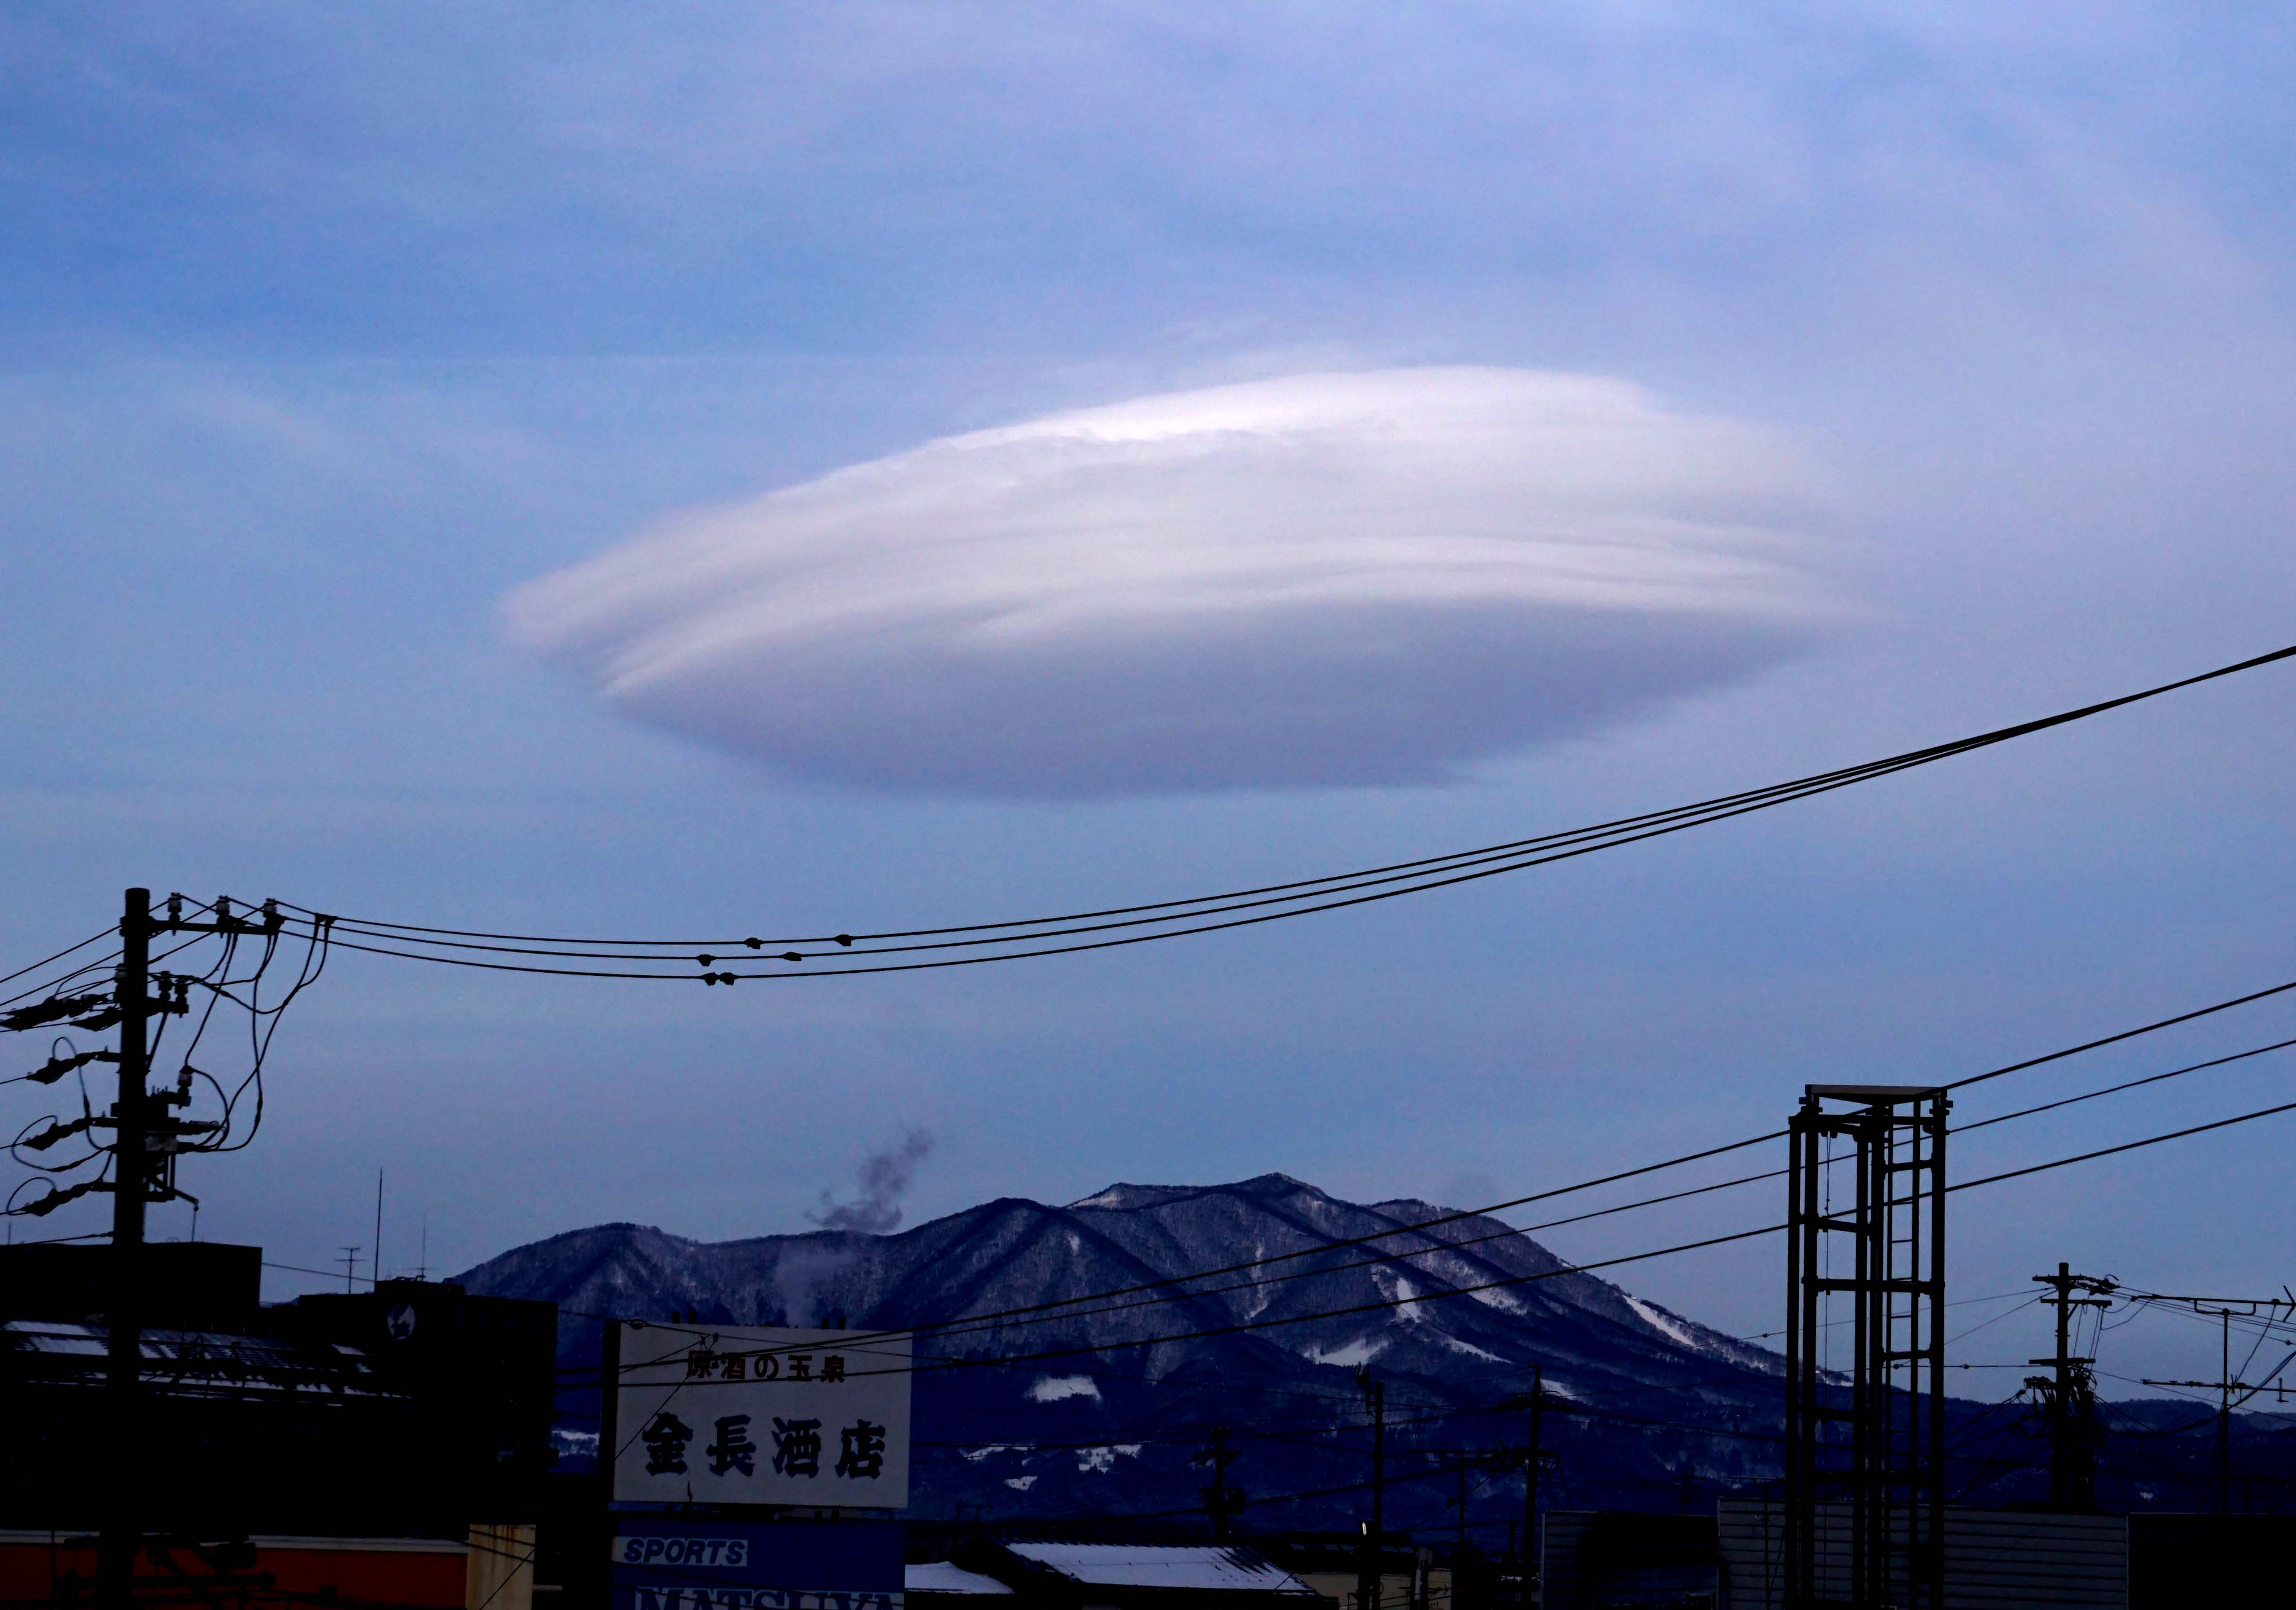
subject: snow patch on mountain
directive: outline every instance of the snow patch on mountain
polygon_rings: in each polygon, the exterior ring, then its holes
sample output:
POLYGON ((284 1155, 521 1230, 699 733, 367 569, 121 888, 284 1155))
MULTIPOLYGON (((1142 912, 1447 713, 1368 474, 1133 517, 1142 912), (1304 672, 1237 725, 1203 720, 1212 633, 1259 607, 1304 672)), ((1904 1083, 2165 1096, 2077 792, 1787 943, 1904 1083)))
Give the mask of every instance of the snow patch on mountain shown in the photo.
POLYGON ((1668 1340, 1710 1356, 1725 1359, 1741 1366, 1767 1373, 1776 1372, 1783 1367, 1778 1356, 1753 1344, 1689 1320, 1644 1299, 1620 1290, 1618 1295, 1644 1320, 1668 1340))
POLYGON ((1072 1398, 1086 1397, 1097 1402, 1103 1397, 1097 1384, 1089 1377, 1078 1376, 1041 1377, 1029 1385, 1026 1394, 1030 1401, 1041 1403, 1055 1402, 1072 1398))
POLYGON ((1434 1333, 1438 1340, 1453 1351, 1497 1363, 1505 1363, 1510 1361, 1498 1355, 1438 1329, 1434 1333))
MULTIPOLYGON (((1251 1295, 1244 1301, 1243 1319, 1248 1321, 1257 1319, 1268 1309, 1273 1301, 1273 1288, 1269 1285, 1262 1284, 1253 1287, 1251 1295)), ((1251 1260, 1254 1264, 1264 1263, 1267 1257, 1266 1245, 1264 1240, 1254 1242, 1251 1260)))
POLYGON ((1137 1458, 1144 1445, 1137 1443, 1122 1443, 1087 1448, 1078 1450, 1078 1469, 1079 1473, 1105 1472, 1112 1471, 1119 1456, 1137 1458))
POLYGON ((1636 1314, 1662 1335, 1682 1345, 1703 1352, 1714 1351, 1710 1343, 1693 1331, 1688 1326, 1666 1311, 1645 1300, 1622 1292, 1625 1300, 1636 1314))
POLYGON ((1371 1279, 1385 1299, 1397 1309, 1398 1320, 1416 1324, 1431 1323, 1431 1318, 1419 1304, 1423 1293, 1419 1284, 1398 1273, 1385 1270, 1374 1270, 1371 1279))
POLYGON ((1313 1363, 1357 1369, 1372 1361, 1387 1349, 1386 1339, 1365 1336, 1328 1351, 1312 1344, 1301 1349, 1301 1354, 1313 1363))

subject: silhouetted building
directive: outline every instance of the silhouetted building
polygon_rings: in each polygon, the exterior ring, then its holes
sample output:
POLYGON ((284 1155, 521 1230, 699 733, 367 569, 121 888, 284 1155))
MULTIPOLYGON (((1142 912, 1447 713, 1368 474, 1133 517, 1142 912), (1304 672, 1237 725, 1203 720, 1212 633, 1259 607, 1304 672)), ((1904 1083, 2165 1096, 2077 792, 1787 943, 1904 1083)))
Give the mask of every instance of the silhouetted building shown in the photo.
POLYGON ((206 1538, 274 1534, 464 1539, 473 1524, 531 1524, 550 1461, 556 1312, 554 1304, 470 1296, 455 1285, 389 1280, 377 1291, 261 1305, 259 1249, 208 1244, 155 1244, 144 1249, 139 1284, 142 1363, 135 1425, 122 1434, 109 1401, 110 1248, 101 1246, 0 1247, 0 1386, 10 1409, 9 1458, 0 1461, 0 1527, 86 1532, 101 1520, 104 1496, 126 1467, 137 1473, 152 1525, 206 1538))
POLYGON ((1541 1576, 1545 1606, 1555 1610, 1609 1606, 1702 1607, 1764 1602, 1734 1597, 1720 1549, 1716 1520, 1707 1516, 1616 1512, 1551 1511, 1541 1516, 1541 1576))

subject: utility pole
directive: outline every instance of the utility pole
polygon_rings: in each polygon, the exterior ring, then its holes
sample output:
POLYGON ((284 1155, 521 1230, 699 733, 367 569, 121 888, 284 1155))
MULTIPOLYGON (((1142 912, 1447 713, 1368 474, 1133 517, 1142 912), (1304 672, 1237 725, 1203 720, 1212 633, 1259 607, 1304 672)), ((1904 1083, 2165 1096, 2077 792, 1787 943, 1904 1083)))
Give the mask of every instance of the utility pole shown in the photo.
POLYGON ((2235 1379, 2230 1367, 2229 1320, 2275 1315, 2284 1307, 2296 1315, 2296 1299, 2284 1294, 2281 1296, 2259 1299, 2194 1296, 2163 1296, 2153 1299, 2189 1304, 2195 1313, 2218 1317, 2220 1322, 2220 1376, 2216 1381, 2144 1379, 2141 1384, 2216 1390, 2219 1395, 2213 1477, 2215 1510, 2218 1514, 2229 1513, 2231 1480, 2230 1417, 2235 1391, 2243 1393, 2243 1401, 2269 1383, 2269 1379, 2253 1385, 2235 1379))
POLYGON ((2229 1418, 2234 1382, 2229 1364, 2229 1309, 2218 1310, 2222 1349, 2219 1377, 2216 1385, 2219 1393, 2219 1413, 2218 1418, 2214 1467, 2215 1477, 2216 1512, 2220 1515, 2229 1513, 2230 1463, 2229 1418))
POLYGON ((1466 1478, 1469 1467, 1469 1456, 1464 1450, 1453 1455, 1456 1484, 1456 1500, 1457 1512, 1453 1576, 1455 1598, 1460 1567, 1467 1544, 1467 1506, 1466 1478))
POLYGON ((2109 1308, 2117 1282, 2111 1278, 2073 1274, 2063 1261, 2055 1274, 2032 1277, 2052 1293, 2040 1300, 2055 1310, 2055 1351, 2054 1358, 2028 1361, 2054 1367, 2052 1377, 2029 1377, 2025 1385, 2041 1395, 2050 1428, 2052 1508, 2059 1511, 2088 1512, 2095 1508, 2095 1452, 2096 1437, 2092 1357, 2073 1357, 2070 1349, 2072 1314, 2079 1307, 2109 1308))
MULTIPOLYGON (((245 917, 234 917, 229 899, 217 898, 210 921, 185 920, 181 895, 170 895, 164 918, 155 919, 148 888, 126 889, 119 930, 120 956, 111 1007, 74 1020, 75 1026, 96 1030, 117 1024, 120 1039, 117 1053, 104 1053, 119 1066, 118 1095, 111 1112, 90 1126, 111 1128, 112 1179, 56 1194, 55 1203, 89 1189, 110 1189, 114 1199, 107 1298, 107 1398, 113 1446, 129 1451, 144 1440, 139 1415, 147 1203, 191 1198, 176 1188, 174 1164, 183 1136, 217 1130, 217 1122, 178 1120, 168 1110, 189 1105, 193 1072, 186 1066, 173 1093, 149 1091, 152 1014, 181 1015, 188 1011, 189 979, 151 973, 151 944, 155 936, 178 934, 276 936, 283 923, 275 902, 245 917)), ((145 1499, 132 1457, 116 1470, 97 1541, 98 1602, 108 1610, 127 1610, 134 1601, 133 1569, 146 1532, 145 1499)))
MULTIPOLYGON (((145 1222, 144 1189, 149 1165, 145 1120, 152 898, 148 888, 127 888, 119 931, 121 951, 114 1003, 119 1014, 113 1193, 114 1198, 108 1309, 108 1395, 115 1448, 137 1447, 137 1401, 142 1360, 139 1306, 145 1222)), ((133 1566, 145 1529, 136 1466, 132 1459, 123 1461, 112 1485, 112 1502, 100 1534, 98 1569, 102 1602, 119 1610, 133 1603, 133 1566)))
POLYGON ((1244 1507, 1245 1498, 1242 1490, 1227 1483, 1227 1467, 1241 1453, 1226 1446, 1231 1429, 1224 1425, 1213 1427, 1213 1446, 1196 1454, 1192 1463, 1212 1466, 1212 1482, 1200 1491, 1218 1541, 1224 1543, 1231 1541, 1233 1516, 1244 1507))
POLYGON ((1358 1610, 1379 1610, 1383 1563, 1384 1413, 1384 1384, 1373 1378, 1367 1366, 1358 1369, 1357 1381, 1373 1421, 1373 1466, 1371 1516, 1365 1542, 1365 1552, 1359 1566, 1357 1591, 1358 1610))
POLYGON ((1520 1578, 1523 1605, 1528 1606, 1532 1600, 1544 1565, 1540 1557, 1539 1524, 1539 1486, 1546 1459, 1542 1440, 1543 1368, 1534 1366, 1532 1388, 1528 1401, 1529 1424, 1526 1454, 1526 1477, 1520 1578))
POLYGON ((2192 1299, 2196 1312, 2213 1313, 2220 1320, 2221 1352, 2220 1377, 2215 1381, 2176 1381, 2144 1379, 2142 1384, 2213 1389, 2220 1394, 2212 1470, 2212 1483, 2215 1512, 2220 1515, 2230 1512, 2230 1417, 2233 1391, 2248 1389, 2246 1384, 2234 1379, 2229 1363, 2229 1321, 2234 1312, 2231 1306, 2212 1308, 2202 1306, 2207 1299, 2192 1299))

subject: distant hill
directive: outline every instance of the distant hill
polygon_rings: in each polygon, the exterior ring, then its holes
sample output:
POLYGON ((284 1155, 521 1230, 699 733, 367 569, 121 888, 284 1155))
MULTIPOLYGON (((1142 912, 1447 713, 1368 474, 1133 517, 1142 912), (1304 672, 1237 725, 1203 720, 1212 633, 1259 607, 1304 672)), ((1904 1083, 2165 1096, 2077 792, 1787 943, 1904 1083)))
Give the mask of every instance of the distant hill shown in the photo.
MULTIPOLYGON (((1366 1364, 1386 1385, 1390 1426, 1390 1524, 1447 1526, 1457 1481, 1428 1478, 1438 1450, 1521 1448, 1525 1415, 1494 1407, 1527 1390, 1538 1365, 1551 1391, 1601 1415, 1548 1416, 1549 1442, 1562 1455, 1549 1500, 1650 1503, 1652 1491, 1759 1480, 1773 1472, 1780 1358, 1582 1273, 1495 1219, 1475 1217, 1390 1237, 1374 1248, 1330 1245, 1439 1217, 1447 1210, 1415 1199, 1351 1204, 1280 1173, 1210 1188, 1119 1184, 1063 1207, 1004 1198, 890 1235, 829 1230, 704 1244, 636 1224, 598 1225, 521 1246, 457 1277, 474 1292, 552 1300, 570 1312, 562 1346, 569 1363, 595 1361, 600 1313, 666 1320, 694 1310, 704 1321, 898 1328, 1041 1305, 1298 1251, 1307 1257, 1191 1284, 1187 1295, 1147 1291, 1032 1323, 1019 1320, 924 1341, 921 1353, 986 1360, 1078 1348, 1088 1353, 918 1376, 919 1464, 917 1512, 1038 1518, 1193 1509, 1205 1474, 1190 1461, 1220 1424, 1243 1454, 1230 1470, 1259 1526, 1353 1525, 1363 1501, 1354 1491, 1288 1501, 1280 1496, 1362 1483, 1369 1466, 1356 1370, 1366 1364)), ((1468 1503, 1488 1543, 1522 1503, 1520 1471, 1478 1470, 1468 1503)))

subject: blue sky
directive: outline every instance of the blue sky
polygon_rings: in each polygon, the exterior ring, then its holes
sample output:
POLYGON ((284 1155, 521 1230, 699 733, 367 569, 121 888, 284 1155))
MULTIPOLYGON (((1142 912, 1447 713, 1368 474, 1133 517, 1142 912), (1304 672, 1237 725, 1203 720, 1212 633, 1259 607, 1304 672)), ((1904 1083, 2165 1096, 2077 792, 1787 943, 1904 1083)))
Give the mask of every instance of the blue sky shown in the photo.
MULTIPOLYGON (((1306 874, 1560 827, 1890 753, 2291 642, 2291 23, 2271 7, 1366 6, 440 6, 326 14, 279 6, 17 7, 0 26, 0 445, 8 479, 0 600, 15 690, 0 717, 0 936, 26 960, 97 926, 131 881, 472 928, 636 934, 957 921, 1306 874), (1364 766, 1346 783, 1289 772, 1283 701, 1243 709, 1242 762, 1206 772, 1166 671, 1198 640, 1160 626, 1128 661, 1145 710, 1116 785, 1064 789, 1064 760, 1103 727, 1068 650, 966 687, 960 725, 1027 717, 1046 740, 982 782, 923 766, 898 716, 917 613, 812 690, 840 733, 840 764, 807 771, 771 721, 712 725, 716 683, 635 711, 519 627, 512 598, 678 521, 717 520, 755 588, 763 496, 958 436, 1208 388, 1446 367, 1582 378, 1631 392, 1647 469, 1694 419, 1792 459, 1760 486, 1823 622, 1755 652, 1701 658, 1645 700, 1599 698, 1621 655, 1689 652, 1635 618, 1584 661, 1536 614, 1485 640, 1439 614, 1394 632, 1388 689, 1528 687, 1586 718, 1498 726, 1431 780, 1390 741, 1427 707, 1336 716, 1364 766)), ((787 1229, 909 1122, 936 1135, 909 1210, 1283 1169, 1349 1195, 1499 1196, 1775 1124, 1806 1080, 1956 1075, 2292 977, 2284 668, 1765 817, 1445 895, 1185 944, 956 975, 735 992, 495 980, 345 957, 282 1033, 258 1148, 205 1167, 203 1233, 260 1241, 297 1263, 367 1238, 373 1169, 389 1167, 398 1248, 427 1216, 433 1267, 459 1267, 536 1234, 620 1217, 709 1238, 787 1229)), ((2287 1276, 2286 1129, 2265 1125, 1963 1200, 1956 1283, 2004 1291, 2062 1256, 2153 1286, 2274 1287, 2287 1276)), ((1971 1140, 1969 1166, 2032 1160, 2283 1099, 2292 1065, 2265 1059, 1971 1140)), ((1078 572, 1085 603, 1131 602, 1263 526, 1219 524, 1225 493, 1128 463, 1114 481, 1169 574, 1078 572)), ((1767 1250, 1639 1271, 1632 1287, 1734 1329, 1771 1328, 1779 1276, 1767 1250)), ((2283 1005, 2030 1077, 2033 1100, 2296 1034, 2283 1005)), ((1259 688, 1308 686, 1362 622, 1312 602, 1253 644, 1259 688)), ((1076 503, 1033 468, 1015 495, 1046 543, 998 577, 1057 568, 1076 503)), ((1587 1256, 1768 1209, 1760 1198, 1556 1242, 1587 1256)), ((739 677, 724 705, 771 715, 776 690, 739 677)), ((949 483, 902 482, 933 533, 949 483)), ((1528 496, 1496 454, 1489 510, 1528 496)), ((907 576, 898 548, 860 564, 872 583, 907 576)), ((1284 486, 1247 452, 1239 496, 1284 486)))

